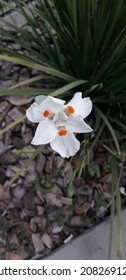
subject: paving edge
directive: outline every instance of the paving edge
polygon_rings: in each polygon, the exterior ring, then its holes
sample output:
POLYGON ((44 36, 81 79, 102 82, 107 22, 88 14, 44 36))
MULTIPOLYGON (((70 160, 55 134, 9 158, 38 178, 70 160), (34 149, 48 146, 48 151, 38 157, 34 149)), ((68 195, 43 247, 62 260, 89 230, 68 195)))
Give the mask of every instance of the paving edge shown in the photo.
MULTIPOLYGON (((109 236, 110 228, 110 218, 105 221, 99 224, 95 227, 90 230, 86 231, 86 233, 81 234, 77 237, 72 240, 68 243, 62 246, 58 249, 53 252, 45 258, 43 259, 48 260, 100 260, 106 260, 108 257, 109 236)), ((115 260, 118 259, 117 254, 117 226, 116 217, 115 215, 113 226, 112 250, 111 259, 115 260)), ((126 222, 125 224, 126 218, 126 209, 122 209, 122 224, 123 246, 123 259, 126 259, 126 222)))

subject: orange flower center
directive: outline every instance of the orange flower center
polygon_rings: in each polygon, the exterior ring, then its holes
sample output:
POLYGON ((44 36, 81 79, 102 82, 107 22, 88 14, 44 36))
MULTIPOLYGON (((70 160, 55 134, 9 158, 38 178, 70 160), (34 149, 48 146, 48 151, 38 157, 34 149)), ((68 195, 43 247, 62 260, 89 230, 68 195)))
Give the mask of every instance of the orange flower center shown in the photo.
POLYGON ((73 107, 69 105, 68 104, 67 109, 69 114, 73 114, 75 111, 73 107))
POLYGON ((58 132, 59 136, 65 136, 67 134, 67 130, 65 129, 60 129, 58 132))
POLYGON ((66 108, 65 112, 67 116, 68 116, 74 113, 75 111, 73 107, 74 106, 68 105, 66 108))
POLYGON ((43 113, 44 117, 47 117, 45 118, 49 117, 50 113, 48 110, 45 110, 43 113))

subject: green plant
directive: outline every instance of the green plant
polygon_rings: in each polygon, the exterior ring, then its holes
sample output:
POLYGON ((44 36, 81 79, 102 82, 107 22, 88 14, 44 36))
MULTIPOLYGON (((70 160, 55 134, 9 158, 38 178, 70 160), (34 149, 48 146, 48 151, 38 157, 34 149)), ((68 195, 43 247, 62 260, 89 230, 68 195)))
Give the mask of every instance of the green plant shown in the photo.
MULTIPOLYGON (((73 95, 73 91, 78 90, 83 92, 84 96, 88 95, 92 98, 94 105, 94 113, 95 123, 93 120, 94 132, 91 138, 97 138, 97 142, 101 135, 97 136, 104 121, 107 130, 107 134, 112 136, 118 155, 120 151, 116 133, 113 128, 117 129, 123 133, 125 125, 125 114, 124 103, 126 102, 125 91, 126 78, 125 74, 126 64, 125 58, 126 48, 126 31, 125 18, 126 4, 125 0, 100 1, 92 0, 79 1, 75 0, 54 0, 50 2, 49 0, 38 0, 29 7, 21 0, 15 0, 17 7, 15 10, 25 18, 27 25, 30 29, 26 28, 22 29, 15 24, 10 23, 1 18, 0 20, 3 24, 12 28, 12 32, 4 29, 2 25, 0 28, 0 33, 3 37, 3 41, 7 39, 16 43, 19 43, 21 47, 29 52, 27 56, 11 50, 0 47, 1 54, 0 58, 29 67, 32 67, 46 73, 43 77, 39 77, 41 81, 41 89, 32 89, 24 93, 35 94, 46 92, 44 88, 47 83, 49 88, 46 93, 60 96, 63 95, 67 100, 73 95), (54 88, 61 87, 61 84, 63 87, 54 92, 54 88), (116 112, 116 119, 112 119, 116 112), (115 121, 118 120, 118 127, 115 121), (123 121, 124 127, 121 126, 123 121)), ((0 91, 1 96, 8 94, 23 94, 23 90, 19 89, 12 92, 13 87, 10 91, 0 91)), ((4 0, 0 0, 1 4, 6 2, 4 0)), ((32 80, 27 82, 31 84, 32 80)))
POLYGON ((45 173, 47 174, 42 174, 42 176, 40 176, 39 181, 35 182, 34 186, 35 190, 41 190, 41 188, 42 186, 44 190, 45 188, 45 193, 47 191, 48 193, 48 191, 52 186, 52 181, 51 183, 52 175, 52 174, 45 173))
MULTIPOLYGON (((126 130, 126 114, 125 110, 126 98, 126 58, 126 1, 124 0, 58 0, 37 0, 30 7, 21 0, 14 0, 18 7, 14 9, 24 17, 27 23, 27 27, 22 29, 16 24, 7 22, 5 19, 0 19, 1 23, 7 26, 11 27, 12 31, 5 30, 2 25, 0 28, 0 34, 4 40, 17 43, 24 49, 28 51, 28 55, 24 55, 1 46, 0 51, 1 52, 0 59, 5 60, 32 68, 34 68, 42 72, 42 76, 35 76, 36 88, 27 90, 16 89, 17 85, 10 89, 6 90, 0 90, 0 96, 15 94, 44 94, 62 97, 69 100, 75 91, 82 91, 84 96, 90 96, 94 104, 94 112, 91 116, 90 121, 94 130, 90 137, 86 135, 85 139, 81 138, 81 150, 79 156, 79 163, 74 171, 70 185, 71 186, 75 176, 81 177, 87 162, 89 165, 90 155, 97 145, 100 145, 109 152, 115 162, 124 162, 124 158, 122 154, 121 147, 122 139, 126 138, 125 134, 126 130), (37 81, 41 80, 41 88, 37 89, 37 81), (47 84, 49 89, 44 89, 47 84)), ((23 82, 20 86, 31 85, 32 79, 23 82)), ((37 154, 36 150, 31 157, 31 161, 37 154)), ((17 177, 17 176, 10 181, 11 185, 17 177)), ((4 133, 9 128, 6 128, 0 133, 4 133)), ((73 191, 69 187, 70 196, 73 191)), ((5 3, 5 0, 0 0, 0 3, 5 3)), ((26 167, 30 160, 24 165, 26 167)), ((115 184, 114 177, 112 183, 115 184)), ((22 167, 18 174, 22 171, 22 167)))
MULTIPOLYGON (((126 48, 126 23, 125 17, 126 5, 125 0, 100 1, 82 0, 54 0, 50 2, 49 0, 37 0, 36 5, 32 4, 30 7, 20 0, 15 0, 16 7, 15 10, 24 17, 30 30, 27 28, 21 29, 15 24, 10 23, 1 18, 0 20, 3 24, 12 28, 12 32, 5 30, 1 25, 0 33, 4 40, 9 40, 20 44, 21 47, 29 52, 28 57, 17 52, 1 47, 1 52, 0 59, 6 60, 26 66, 35 68, 47 74, 41 75, 23 82, 18 85, 12 87, 8 90, 0 90, 0 95, 13 94, 23 94, 24 90, 15 88, 27 84, 41 80, 41 89, 34 89, 26 90, 24 94, 37 94, 41 93, 50 94, 57 96, 63 95, 68 100, 76 89, 83 91, 85 96, 89 94, 94 103, 94 113, 95 123, 93 119, 94 132, 91 137, 95 139, 91 147, 88 149, 83 148, 80 156, 82 159, 82 165, 79 171, 79 177, 85 166, 84 162, 87 160, 87 150, 91 151, 98 142, 105 128, 107 128, 106 139, 110 134, 115 145, 112 152, 117 158, 121 153, 116 130, 122 134, 126 131, 125 120, 125 114, 124 103, 126 102, 125 91, 126 78, 125 74, 126 64, 125 58, 126 48), (63 87, 54 92, 54 87, 59 87, 63 87), (49 90, 45 89, 45 84, 49 84, 49 90), (69 84, 65 84, 68 80, 69 84)), ((6 4, 5 0, 0 0, 0 3, 6 4)), ((85 147, 85 139, 81 144, 85 147)), ((105 144, 104 148, 108 149, 105 144)))
POLYGON ((94 197, 95 207, 97 211, 101 206, 106 207, 107 205, 105 198, 103 195, 99 197, 96 195, 94 197))

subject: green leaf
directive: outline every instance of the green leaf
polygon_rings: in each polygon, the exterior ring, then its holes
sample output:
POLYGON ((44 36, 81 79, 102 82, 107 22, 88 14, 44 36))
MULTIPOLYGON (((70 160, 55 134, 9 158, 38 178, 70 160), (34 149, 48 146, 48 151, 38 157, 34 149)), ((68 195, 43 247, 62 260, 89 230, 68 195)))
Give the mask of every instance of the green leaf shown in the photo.
POLYGON ((22 59, 15 57, 10 57, 6 55, 0 55, 0 59, 3 60, 18 64, 23 65, 27 67, 33 68, 39 70, 48 74, 51 74, 57 77, 61 77, 59 78, 70 81, 75 80, 74 78, 68 75, 57 70, 52 68, 53 67, 47 67, 40 64, 30 59, 22 59))
POLYGON ((27 89, 23 88, 24 89, 0 89, 0 96, 15 95, 37 95, 41 94, 48 95, 50 94, 55 90, 51 89, 35 89, 37 88, 31 89, 33 88, 29 89, 31 88, 27 89))
POLYGON ((109 131, 113 138, 113 140, 117 149, 118 155, 122 154, 121 153, 119 145, 118 140, 115 133, 113 128, 108 120, 101 110, 99 109, 95 106, 96 107, 94 107, 96 112, 100 117, 107 127, 109 131))
POLYGON ((13 95, 25 95, 27 94, 32 95, 36 95, 40 94, 49 95, 49 94, 53 96, 57 96, 62 94, 78 86, 79 85, 86 83, 87 81, 82 80, 78 80, 76 81, 75 81, 64 86, 54 91, 53 89, 42 89, 44 88, 40 89, 12 89, 12 86, 10 89, 0 90, 0 96, 13 95))

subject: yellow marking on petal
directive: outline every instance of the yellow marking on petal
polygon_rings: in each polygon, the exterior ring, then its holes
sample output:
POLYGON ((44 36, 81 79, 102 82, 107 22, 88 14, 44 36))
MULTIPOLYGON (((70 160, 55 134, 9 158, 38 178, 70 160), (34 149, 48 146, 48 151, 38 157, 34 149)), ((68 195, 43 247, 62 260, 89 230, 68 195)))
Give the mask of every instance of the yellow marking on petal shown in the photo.
POLYGON ((58 132, 59 136, 65 136, 67 134, 67 130, 65 129, 60 129, 58 132))
POLYGON ((75 111, 73 107, 69 105, 67 106, 67 110, 69 114, 73 114, 75 111))
POLYGON ((43 113, 44 117, 47 117, 45 118, 49 117, 50 113, 48 110, 45 110, 43 113))

